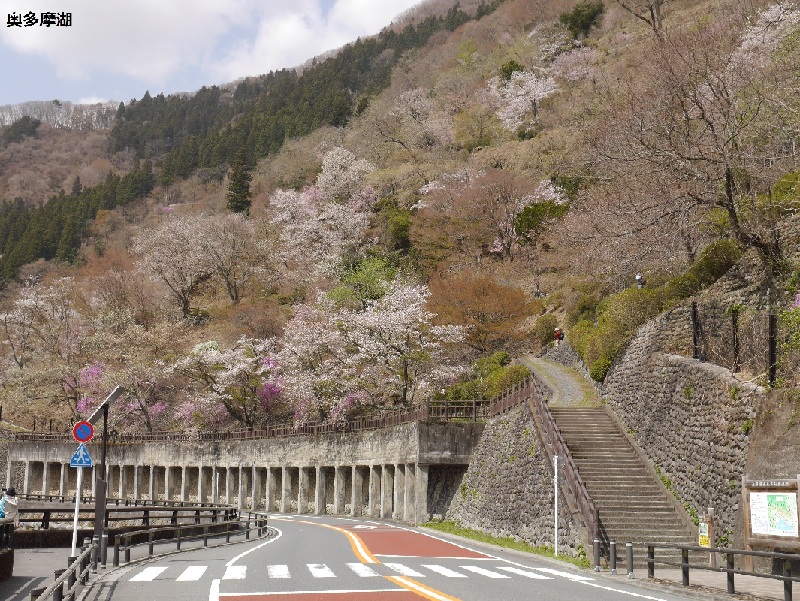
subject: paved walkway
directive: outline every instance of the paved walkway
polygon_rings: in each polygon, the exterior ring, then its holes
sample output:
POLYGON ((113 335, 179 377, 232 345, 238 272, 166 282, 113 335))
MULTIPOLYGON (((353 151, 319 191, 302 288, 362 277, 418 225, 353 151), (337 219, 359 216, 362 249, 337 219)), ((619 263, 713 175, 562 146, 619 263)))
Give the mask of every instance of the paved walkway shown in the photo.
POLYGON ((554 395, 550 402, 551 406, 578 406, 587 407, 599 405, 598 395, 594 387, 580 374, 572 369, 549 360, 530 355, 519 359, 519 362, 533 371, 535 375, 546 383, 553 389, 554 395))

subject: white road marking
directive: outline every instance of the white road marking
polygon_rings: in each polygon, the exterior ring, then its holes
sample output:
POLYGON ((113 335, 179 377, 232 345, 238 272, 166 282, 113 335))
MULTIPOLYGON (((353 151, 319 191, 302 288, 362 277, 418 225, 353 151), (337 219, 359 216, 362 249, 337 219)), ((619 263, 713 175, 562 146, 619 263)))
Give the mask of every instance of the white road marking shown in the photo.
POLYGON ((361 577, 376 577, 380 575, 374 571, 366 565, 361 563, 347 563, 346 565, 354 572, 361 577))
MULTIPOLYGON (((340 590, 334 589, 326 590, 321 593, 319 590, 271 592, 262 591, 260 592, 248 592, 246 596, 272 596, 295 595, 314 595, 343 594, 356 593, 360 594, 369 593, 389 593, 393 592, 404 593, 409 592, 400 588, 394 588, 390 589, 350 589, 340 590)), ((215 599, 210 599, 210 601, 219 601, 219 597, 242 597, 242 593, 237 593, 222 593, 215 599)), ((447 601, 444 597, 435 597, 447 601)))
POLYGON ((498 569, 529 578, 534 579, 553 579, 547 576, 513 567, 505 566, 498 566, 498 569))
POLYGON ((531 568, 537 571, 553 575, 562 577, 578 582, 584 582, 593 581, 594 578, 583 576, 569 572, 561 571, 550 568, 531 568))
POLYGON ((651 601, 666 601, 660 598, 651 596, 613 588, 599 585, 599 584, 592 582, 578 581, 582 584, 605 590, 622 594, 651 601))
POLYGON ((245 566, 228 566, 222 580, 236 579, 245 579, 247 567, 245 566))
POLYGON ((443 566, 435 565, 423 565, 422 567, 429 569, 432 571, 447 577, 456 578, 467 578, 467 576, 449 569, 443 566))
POLYGON ((272 527, 277 533, 277 537, 271 538, 264 542, 236 556, 226 563, 226 567, 233 565, 239 560, 250 553, 259 549, 280 539, 283 533, 280 529, 272 527))
POLYGON ((130 581, 137 581, 141 582, 146 581, 151 581, 166 570, 168 567, 148 567, 138 574, 130 579, 130 581))
POLYGON ((290 573, 287 565, 267 565, 268 578, 290 578, 290 573))
POLYGON ((505 579, 510 578, 509 576, 488 570, 480 567, 474 566, 460 566, 461 569, 476 573, 490 578, 499 579, 505 579))
POLYGON ((220 595, 219 591, 220 587, 220 579, 214 579, 210 588, 209 597, 209 601, 219 601, 219 597, 220 595))
POLYGON ((189 566, 178 576, 177 581, 196 581, 200 579, 207 569, 207 566, 189 566))
POLYGON ((396 563, 385 563, 384 565, 394 571, 404 576, 408 576, 412 577, 423 578, 426 576, 425 575, 410 568, 402 564, 396 563))
POLYGON ((306 564, 311 573, 314 578, 331 578, 336 577, 335 573, 329 568, 324 564, 306 564))

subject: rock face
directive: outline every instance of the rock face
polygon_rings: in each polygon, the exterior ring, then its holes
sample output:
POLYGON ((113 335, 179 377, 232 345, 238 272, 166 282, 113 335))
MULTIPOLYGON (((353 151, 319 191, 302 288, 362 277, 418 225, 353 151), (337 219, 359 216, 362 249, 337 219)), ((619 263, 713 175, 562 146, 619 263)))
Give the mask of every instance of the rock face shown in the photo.
MULTIPOLYGON (((553 495, 552 472, 548 457, 539 440, 528 407, 522 405, 488 422, 471 462, 445 516, 466 527, 486 532, 493 535, 515 537, 535 546, 553 546, 553 495)), ((577 555, 582 550, 580 533, 565 507, 566 503, 560 503, 559 552, 577 555)))

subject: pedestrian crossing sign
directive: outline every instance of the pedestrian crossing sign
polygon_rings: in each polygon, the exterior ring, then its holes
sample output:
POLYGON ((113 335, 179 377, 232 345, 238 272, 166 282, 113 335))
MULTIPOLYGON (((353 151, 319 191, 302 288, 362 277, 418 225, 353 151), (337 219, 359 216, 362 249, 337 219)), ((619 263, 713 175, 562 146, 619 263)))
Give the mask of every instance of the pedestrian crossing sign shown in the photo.
POLYGON ((92 460, 85 446, 85 444, 81 443, 73 455, 70 461, 70 466, 78 468, 90 467, 94 466, 92 460))

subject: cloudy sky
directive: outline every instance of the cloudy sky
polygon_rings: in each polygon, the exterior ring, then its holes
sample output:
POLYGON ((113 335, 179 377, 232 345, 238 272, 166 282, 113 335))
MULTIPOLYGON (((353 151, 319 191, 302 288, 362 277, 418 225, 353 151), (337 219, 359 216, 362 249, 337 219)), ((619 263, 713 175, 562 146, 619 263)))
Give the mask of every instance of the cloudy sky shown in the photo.
POLYGON ((374 34, 420 0, 0 0, 5 26, 0 29, 0 64, 3 70, 3 84, 0 88, 0 105, 33 100, 65 100, 83 102, 140 98, 147 89, 153 94, 196 90, 201 87, 304 63, 308 59, 365 35, 374 34), (71 27, 7 26, 15 17, 33 13, 38 20, 42 12, 72 12, 71 27))

